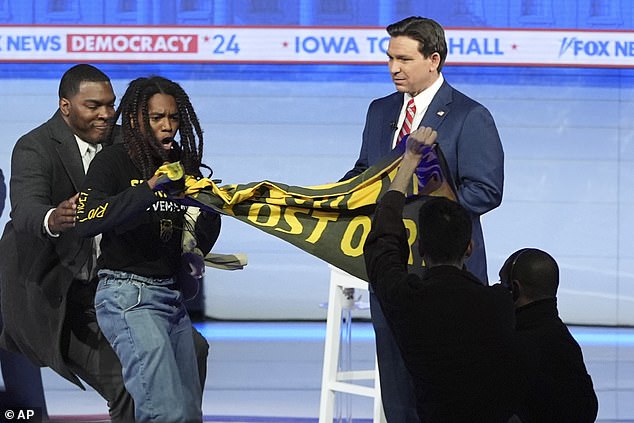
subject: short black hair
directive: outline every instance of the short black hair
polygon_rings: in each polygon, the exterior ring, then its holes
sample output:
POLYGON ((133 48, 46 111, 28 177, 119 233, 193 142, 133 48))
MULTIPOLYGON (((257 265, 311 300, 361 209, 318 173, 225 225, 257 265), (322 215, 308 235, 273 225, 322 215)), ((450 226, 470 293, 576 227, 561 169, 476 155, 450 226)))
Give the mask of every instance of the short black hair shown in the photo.
POLYGON ((456 262, 463 259, 471 239, 472 233, 472 223, 468 212, 458 203, 443 197, 432 197, 423 203, 419 211, 419 239, 421 252, 435 262, 440 263, 456 262))
POLYGON ((512 288, 512 281, 515 280, 519 281, 523 295, 531 300, 535 300, 556 297, 559 284, 559 269, 556 260, 549 254, 544 251, 533 248, 524 248, 514 252, 508 257, 499 272, 500 280, 505 287, 512 288))
POLYGON ((78 64, 67 70, 62 77, 60 82, 58 91, 59 99, 65 98, 69 99, 76 95, 79 91, 80 86, 82 82, 110 82, 110 79, 107 75, 97 68, 88 64, 78 64))
POLYGON ((390 37, 404 36, 418 41, 419 45, 419 50, 423 57, 427 58, 436 52, 440 55, 440 62, 437 71, 441 71, 446 59, 448 51, 444 30, 440 24, 431 19, 418 16, 411 16, 395 23, 389 25, 386 29, 390 37))

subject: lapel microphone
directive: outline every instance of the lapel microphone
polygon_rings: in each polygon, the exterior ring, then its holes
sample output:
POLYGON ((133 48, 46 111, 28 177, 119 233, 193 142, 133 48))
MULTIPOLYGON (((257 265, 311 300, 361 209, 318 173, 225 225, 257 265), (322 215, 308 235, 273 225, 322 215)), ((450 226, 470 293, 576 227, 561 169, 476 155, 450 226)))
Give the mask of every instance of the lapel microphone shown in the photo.
POLYGON ((397 123, 393 121, 389 123, 391 129, 396 130, 398 127, 397 123))

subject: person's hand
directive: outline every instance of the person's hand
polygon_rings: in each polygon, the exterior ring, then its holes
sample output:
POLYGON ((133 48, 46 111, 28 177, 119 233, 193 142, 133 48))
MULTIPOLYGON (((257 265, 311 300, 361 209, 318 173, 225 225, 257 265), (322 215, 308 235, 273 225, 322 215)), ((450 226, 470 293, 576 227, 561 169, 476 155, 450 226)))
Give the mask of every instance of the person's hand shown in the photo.
POLYGON ((160 176, 155 174, 147 181, 148 186, 149 184, 150 189, 154 190, 157 184, 157 182, 160 176))
POLYGON ((406 154, 409 153, 416 155, 421 155, 425 147, 432 145, 435 141, 437 137, 437 132, 431 128, 427 127, 421 127, 410 133, 410 134, 406 141, 406 154))
POLYGON ((436 131, 431 128, 425 127, 421 127, 413 132, 407 137, 406 142, 405 151, 403 157, 396 175, 390 186, 390 190, 398 191, 406 195, 409 186, 412 182, 412 178, 423 157, 424 148, 431 146, 435 142, 437 135, 436 131))
POLYGON ((61 202, 53 211, 49 216, 48 221, 48 227, 51 232, 55 234, 58 234, 74 227, 76 220, 76 215, 77 201, 79 196, 79 192, 70 198, 61 202))
POLYGON ((204 258, 199 250, 195 249, 192 251, 184 252, 181 257, 181 267, 178 273, 177 278, 180 286, 179 288, 183 295, 184 299, 190 299, 196 296, 200 286, 200 282, 204 274, 205 268, 204 258))
POLYGON ((205 265, 204 258, 200 255, 193 252, 187 252, 182 254, 182 262, 185 272, 195 279, 200 279, 204 276, 205 270, 205 265))
POLYGON ((169 163, 165 162, 147 182, 150 188, 155 191, 162 191, 170 198, 180 199, 184 198, 185 184, 185 170, 180 162, 169 163))

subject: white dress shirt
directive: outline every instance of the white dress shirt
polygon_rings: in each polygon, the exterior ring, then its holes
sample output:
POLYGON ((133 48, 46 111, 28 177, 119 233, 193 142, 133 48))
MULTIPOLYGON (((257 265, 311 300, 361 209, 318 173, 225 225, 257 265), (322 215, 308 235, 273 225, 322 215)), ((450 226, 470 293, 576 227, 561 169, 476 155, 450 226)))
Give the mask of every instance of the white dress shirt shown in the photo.
MULTIPOLYGON (((424 115, 436 94, 444 82, 444 78, 442 74, 440 74, 436 81, 429 87, 414 97, 414 102, 416 109, 412 124, 412 131, 418 128, 422 120, 424 115)), ((403 124, 406 112, 408 102, 412 97, 409 93, 405 93, 403 105, 398 120, 398 127, 394 133, 392 144, 392 148, 396 147, 397 138, 403 124)))

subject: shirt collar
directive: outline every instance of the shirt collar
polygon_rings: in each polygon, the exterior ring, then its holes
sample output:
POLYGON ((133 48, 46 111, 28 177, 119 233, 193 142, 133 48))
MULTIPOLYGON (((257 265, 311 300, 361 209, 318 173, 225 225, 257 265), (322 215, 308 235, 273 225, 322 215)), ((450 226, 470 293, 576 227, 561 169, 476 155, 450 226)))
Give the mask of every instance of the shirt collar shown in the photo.
POLYGON ((439 76, 433 84, 426 89, 421 92, 414 97, 412 97, 409 93, 405 93, 404 103, 407 104, 411 98, 414 98, 414 102, 417 110, 426 110, 427 108, 442 85, 445 80, 441 72, 439 76))
POLYGON ((88 148, 92 147, 96 148, 95 152, 99 152, 101 148, 101 144, 92 144, 85 141, 78 136, 78 135, 74 134, 75 139, 79 149, 81 157, 83 157, 88 149, 88 148))

